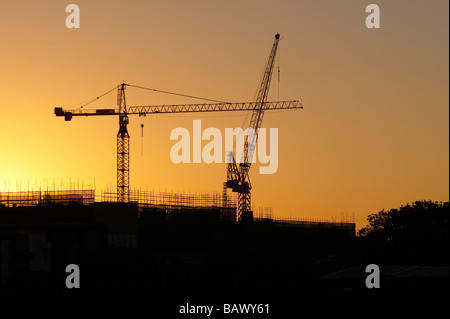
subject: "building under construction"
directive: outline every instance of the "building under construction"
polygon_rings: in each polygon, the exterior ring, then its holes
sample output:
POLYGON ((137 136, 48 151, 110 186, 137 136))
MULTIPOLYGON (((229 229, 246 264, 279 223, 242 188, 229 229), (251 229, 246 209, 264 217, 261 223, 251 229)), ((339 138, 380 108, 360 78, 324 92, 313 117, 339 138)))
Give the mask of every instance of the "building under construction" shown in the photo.
MULTIPOLYGON (((66 275, 63 270, 69 264, 77 264, 93 277, 86 281, 97 287, 93 291, 103 291, 108 270, 104 273, 97 267, 109 267, 114 264, 121 266, 126 275, 120 275, 117 280, 131 284, 129 291, 142 291, 143 287, 128 277, 132 273, 151 269, 156 273, 147 280, 154 281, 161 272, 169 276, 174 270, 178 273, 190 272, 185 276, 199 276, 212 266, 227 274, 226 266, 236 270, 234 263, 247 264, 250 269, 264 260, 263 270, 277 259, 302 255, 319 246, 327 249, 352 238, 355 232, 355 223, 334 223, 321 221, 279 220, 265 216, 243 221, 237 219, 235 198, 221 194, 190 194, 137 191, 130 191, 129 203, 117 202, 117 193, 107 190, 96 195, 95 190, 46 190, 42 191, 8 192, 0 193, 1 293, 8 294, 42 291, 50 293, 65 293, 64 279, 66 275)), ((154 284, 164 291, 167 283, 154 284)))

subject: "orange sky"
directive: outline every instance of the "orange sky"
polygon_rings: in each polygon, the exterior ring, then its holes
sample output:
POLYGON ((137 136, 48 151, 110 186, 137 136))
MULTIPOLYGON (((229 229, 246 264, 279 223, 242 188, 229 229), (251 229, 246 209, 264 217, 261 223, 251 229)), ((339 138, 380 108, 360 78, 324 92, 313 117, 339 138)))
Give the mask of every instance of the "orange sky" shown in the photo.
MULTIPOLYGON (((448 201, 449 187, 449 50, 449 1, 316 1, 199 1, 74 1, 81 9, 81 29, 65 28, 65 1, 22 1, 2 0, 0 4, 1 72, 1 117, 0 190, 16 190, 19 184, 23 189, 45 183, 77 182, 96 185, 97 190, 116 182, 116 148, 117 118, 76 118, 70 123, 52 115, 54 106, 68 107, 96 96, 122 82, 188 94, 235 102, 252 100, 269 54, 275 32, 280 32, 279 63, 281 69, 280 100, 302 99, 305 109, 267 113, 262 127, 277 127, 279 131, 279 169, 275 175, 258 175, 258 164, 252 168, 253 202, 255 206, 273 207, 275 216, 330 219, 335 215, 339 221, 342 212, 355 213, 357 228, 364 226, 368 214, 418 200, 448 201), (365 28, 365 5, 377 3, 381 10, 381 30, 365 28)), ((196 115, 159 115, 145 118, 144 153, 141 157, 140 117, 132 117, 129 129, 131 137, 131 187, 146 189, 200 192, 220 191, 226 176, 226 164, 173 164, 170 160, 170 131, 177 127, 185 127, 192 131, 192 119, 202 119, 202 127, 240 127, 246 113, 216 113, 196 115)), ((128 105, 147 105, 198 102, 129 88, 127 92, 128 105)), ((115 98, 114 93, 92 106, 115 107, 115 98)), ((278 83, 274 77, 269 100, 277 100, 278 83)))

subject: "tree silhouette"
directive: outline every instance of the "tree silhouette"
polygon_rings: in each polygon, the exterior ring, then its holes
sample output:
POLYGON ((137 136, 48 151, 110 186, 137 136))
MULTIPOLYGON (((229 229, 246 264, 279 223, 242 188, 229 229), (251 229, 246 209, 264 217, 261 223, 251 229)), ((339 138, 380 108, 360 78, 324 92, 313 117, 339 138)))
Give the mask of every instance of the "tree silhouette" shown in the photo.
POLYGON ((408 204, 397 209, 383 210, 376 214, 372 214, 368 216, 369 225, 359 230, 358 235, 370 248, 371 252, 385 262, 394 262, 413 263, 427 265, 448 265, 449 260, 448 237, 448 227, 449 211, 448 202, 417 201, 412 204, 408 204))

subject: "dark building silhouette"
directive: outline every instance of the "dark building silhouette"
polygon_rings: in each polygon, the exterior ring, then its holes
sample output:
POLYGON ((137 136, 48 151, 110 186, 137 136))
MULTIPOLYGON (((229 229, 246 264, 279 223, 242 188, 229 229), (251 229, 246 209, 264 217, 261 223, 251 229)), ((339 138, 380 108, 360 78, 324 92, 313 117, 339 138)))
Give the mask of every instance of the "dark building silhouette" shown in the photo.
POLYGON ((135 195, 130 203, 119 203, 111 201, 111 194, 103 196, 104 201, 95 202, 94 191, 49 191, 39 192, 3 193, 0 198, 1 294, 22 294, 43 292, 63 294, 67 292, 64 282, 67 275, 64 271, 68 264, 77 264, 83 271, 83 291, 88 294, 98 292, 108 293, 112 291, 125 293, 182 291, 180 287, 192 287, 190 293, 194 296, 208 295, 216 289, 221 294, 249 296, 255 287, 267 281, 275 281, 272 273, 299 261, 311 253, 318 254, 317 247, 325 247, 353 238, 355 231, 354 224, 329 223, 305 221, 285 221, 266 218, 253 218, 243 223, 236 223, 236 206, 218 197, 168 194, 157 198, 150 198, 148 194, 135 195), (250 288, 241 287, 247 281, 250 288))
MULTIPOLYGON (((93 192, 84 192, 1 194, 0 203, 1 295, 31 295, 134 296, 151 296, 176 303, 195 298, 217 302, 232 300, 267 302, 286 302, 295 298, 358 292, 364 285, 364 273, 359 272, 356 277, 351 275, 371 258, 365 250, 365 243, 355 236, 355 224, 263 218, 254 217, 243 222, 237 222, 235 205, 218 197, 171 194, 152 197, 148 194, 134 194, 129 203, 118 203, 111 200, 114 196, 105 195, 96 203, 93 192), (69 264, 78 264, 81 272, 81 289, 67 289, 65 267, 69 264)), ((409 273, 418 275, 409 277, 405 274, 397 279, 384 273, 383 279, 395 284, 384 286, 408 289, 442 289, 441 276, 424 276, 424 268, 413 268, 409 273)))

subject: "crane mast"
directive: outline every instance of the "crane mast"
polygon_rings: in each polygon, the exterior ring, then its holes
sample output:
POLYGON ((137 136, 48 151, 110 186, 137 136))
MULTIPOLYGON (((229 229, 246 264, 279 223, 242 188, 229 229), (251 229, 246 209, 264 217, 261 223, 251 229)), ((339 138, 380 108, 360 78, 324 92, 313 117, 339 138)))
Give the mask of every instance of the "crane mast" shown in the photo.
POLYGON ((244 148, 239 166, 236 163, 235 159, 231 155, 227 169, 227 187, 238 193, 238 217, 240 220, 252 218, 251 203, 251 184, 249 176, 249 172, 254 154, 258 137, 259 129, 262 123, 271 81, 276 54, 280 37, 280 35, 276 33, 275 38, 259 89, 254 110, 253 110, 249 126, 248 134, 244 136, 244 148))
POLYGON ((126 84, 124 83, 118 86, 117 102, 119 111, 119 130, 117 136, 117 202, 128 202, 129 196, 129 143, 130 138, 127 127, 129 122, 126 105, 125 92, 126 84))

